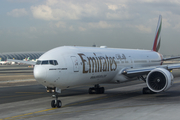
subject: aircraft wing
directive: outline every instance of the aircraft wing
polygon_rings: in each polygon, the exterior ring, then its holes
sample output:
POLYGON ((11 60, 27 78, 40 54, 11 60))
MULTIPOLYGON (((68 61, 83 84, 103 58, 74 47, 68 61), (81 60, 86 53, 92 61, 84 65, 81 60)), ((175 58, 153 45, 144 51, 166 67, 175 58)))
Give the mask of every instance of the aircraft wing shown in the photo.
POLYGON ((36 63, 37 62, 29 61, 18 60, 12 59, 7 59, 7 61, 12 62, 23 63, 24 64, 35 65, 36 63))
POLYGON ((166 61, 174 59, 179 59, 180 57, 180 56, 176 56, 176 57, 164 58, 163 57, 163 61, 166 61))
POLYGON ((165 65, 161 65, 157 66, 145 67, 133 69, 129 68, 125 69, 120 73, 129 77, 133 77, 137 76, 144 75, 148 74, 151 70, 158 68, 163 68, 169 70, 176 69, 180 69, 180 64, 169 64, 165 65))

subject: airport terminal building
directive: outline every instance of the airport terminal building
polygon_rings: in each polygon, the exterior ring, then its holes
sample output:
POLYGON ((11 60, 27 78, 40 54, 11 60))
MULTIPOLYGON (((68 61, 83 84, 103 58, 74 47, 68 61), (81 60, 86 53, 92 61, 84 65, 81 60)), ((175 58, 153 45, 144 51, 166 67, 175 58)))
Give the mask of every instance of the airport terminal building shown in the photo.
POLYGON ((35 60, 39 58, 44 52, 15 52, 11 53, 0 53, 0 61, 6 61, 8 59, 14 59, 21 60, 29 58, 31 60, 35 60))

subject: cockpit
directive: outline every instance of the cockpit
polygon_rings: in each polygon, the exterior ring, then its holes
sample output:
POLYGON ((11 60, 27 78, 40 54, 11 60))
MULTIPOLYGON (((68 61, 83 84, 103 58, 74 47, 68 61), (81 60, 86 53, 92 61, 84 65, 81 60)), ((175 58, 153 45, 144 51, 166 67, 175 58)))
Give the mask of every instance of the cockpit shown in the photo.
POLYGON ((36 63, 36 65, 58 65, 58 64, 57 60, 38 60, 36 63))

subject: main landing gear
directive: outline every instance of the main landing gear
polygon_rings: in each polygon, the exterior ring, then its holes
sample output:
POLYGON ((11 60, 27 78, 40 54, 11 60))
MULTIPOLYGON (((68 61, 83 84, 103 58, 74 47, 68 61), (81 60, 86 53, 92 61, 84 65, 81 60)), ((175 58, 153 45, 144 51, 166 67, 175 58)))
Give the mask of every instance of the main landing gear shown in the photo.
POLYGON ((58 99, 58 94, 52 95, 52 97, 56 99, 54 100, 52 100, 51 103, 51 107, 53 108, 58 107, 56 108, 61 108, 62 104, 63 103, 59 100, 58 99))
POLYGON ((100 87, 100 86, 101 85, 97 84, 95 85, 94 86, 94 87, 89 88, 89 94, 103 94, 105 90, 104 87, 100 87))
POLYGON ((152 91, 147 87, 146 87, 142 89, 142 93, 145 94, 155 94, 157 93, 152 91))
MULTIPOLYGON (((156 94, 156 92, 151 91, 148 87, 144 87, 142 90, 142 93, 145 94, 156 94)), ((144 76, 140 76, 140 77, 146 84, 146 78, 144 76)))

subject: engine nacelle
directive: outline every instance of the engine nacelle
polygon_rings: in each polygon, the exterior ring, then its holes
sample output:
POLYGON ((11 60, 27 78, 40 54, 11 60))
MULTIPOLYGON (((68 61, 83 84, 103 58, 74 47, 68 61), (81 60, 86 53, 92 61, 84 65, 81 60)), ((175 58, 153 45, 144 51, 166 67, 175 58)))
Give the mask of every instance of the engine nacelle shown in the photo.
POLYGON ((148 74, 148 75, 146 79, 146 83, 149 89, 154 92, 160 92, 165 91, 169 89, 173 83, 173 79, 174 79, 173 75, 167 70, 163 68, 157 68, 153 70, 148 74))

